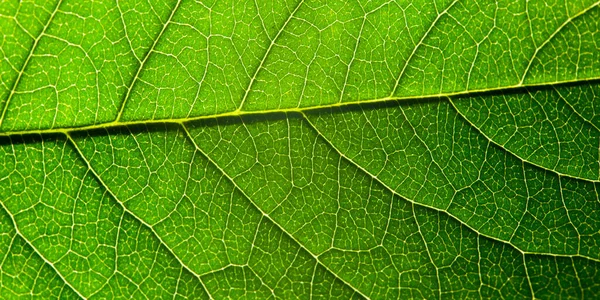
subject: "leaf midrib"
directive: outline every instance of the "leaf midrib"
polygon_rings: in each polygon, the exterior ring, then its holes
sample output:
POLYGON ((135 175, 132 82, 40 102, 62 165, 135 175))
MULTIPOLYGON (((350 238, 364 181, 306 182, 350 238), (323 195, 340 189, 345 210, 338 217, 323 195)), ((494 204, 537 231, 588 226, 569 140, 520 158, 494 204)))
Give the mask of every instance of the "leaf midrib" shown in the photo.
POLYGON ((472 122, 455 106, 454 101, 460 101, 460 98, 477 97, 514 92, 522 90, 522 93, 530 94, 538 90, 550 89, 557 90, 559 86, 582 85, 600 81, 600 76, 592 78, 541 84, 517 85, 502 88, 486 89, 443 94, 412 97, 390 97, 375 99, 354 101, 315 106, 266 110, 244 111, 237 110, 221 113, 182 118, 129 121, 114 121, 83 126, 50 128, 49 129, 23 130, 0 132, 0 138, 27 135, 36 135, 43 136, 61 134, 67 134, 99 130, 108 130, 122 128, 145 127, 155 125, 170 125, 181 126, 192 122, 210 119, 216 120, 239 117, 267 117, 272 115, 291 114, 297 114, 301 115, 360 106, 395 104, 414 102, 443 101, 448 100, 456 112, 472 127, 491 143, 500 147, 521 161, 553 173, 559 176, 595 183, 600 183, 600 179, 590 179, 564 173, 547 167, 523 157, 500 144, 485 133, 482 129, 472 122))
MULTIPOLYGON (((260 71, 265 60, 268 56, 272 47, 291 19, 303 4, 304 0, 300 0, 277 32, 274 38, 270 40, 269 46, 250 80, 240 104, 238 108, 232 111, 190 117, 149 120, 121 121, 127 103, 134 86, 144 68, 146 62, 176 13, 182 1, 178 0, 158 34, 154 39, 150 47, 136 71, 120 105, 113 121, 80 126, 53 127, 42 129, 23 129, 3 131, 0 128, 0 137, 29 134, 49 134, 64 133, 97 129, 102 129, 123 126, 132 126, 158 124, 179 124, 197 120, 241 116, 262 115, 280 113, 297 112, 302 113, 310 111, 365 104, 380 104, 397 101, 428 100, 461 96, 476 96, 483 93, 502 92, 531 87, 549 87, 571 83, 577 83, 600 79, 600 75, 587 78, 580 78, 551 82, 523 84, 530 67, 538 52, 557 35, 560 31, 574 20, 584 15, 592 9, 600 5, 600 1, 595 2, 569 17, 551 33, 536 49, 518 83, 508 86, 480 89, 467 89, 462 91, 414 96, 393 96, 404 73, 414 54, 440 18, 448 12, 458 1, 452 1, 442 12, 438 11, 438 15, 413 49, 396 79, 390 95, 382 98, 358 100, 345 102, 340 102, 323 105, 277 109, 246 111, 242 110, 246 99, 253 85, 254 80, 260 71)), ((51 23, 63 0, 60 0, 45 25, 36 39, 11 89, 8 97, 0 114, 0 127, 4 124, 11 98, 16 93, 16 89, 32 55, 38 43, 51 23)), ((372 12, 366 13, 364 17, 372 12)))
POLYGON ((300 107, 296 107, 261 110, 237 110, 189 117, 141 120, 125 121, 119 121, 117 117, 113 121, 87 125, 58 127, 39 129, 24 129, 0 131, 0 137, 7 137, 33 134, 39 135, 69 133, 101 129, 107 129, 130 126, 139 126, 159 124, 181 124, 196 121, 210 119, 218 119, 235 117, 264 116, 291 113, 311 113, 339 108, 347 108, 355 106, 368 105, 380 105, 391 104, 401 102, 423 102, 447 99, 455 100, 462 98, 484 96, 492 94, 514 93, 522 90, 522 93, 530 93, 534 91, 564 86, 579 85, 594 83, 600 80, 600 75, 594 77, 534 84, 518 84, 506 87, 502 87, 483 89, 478 89, 446 93, 433 94, 418 96, 410 96, 388 97, 350 101, 340 103, 338 102, 329 104, 300 107))
MULTIPOLYGON (((393 96, 404 73, 414 54, 440 18, 448 12, 458 1, 453 1, 443 11, 439 12, 436 18, 431 24, 429 28, 422 36, 420 41, 416 44, 397 77, 390 96, 382 98, 351 101, 342 103, 341 102, 324 105, 280 109, 247 111, 243 111, 242 109, 256 77, 261 70, 265 60, 268 56, 272 47, 291 19, 302 5, 305 0, 300 0, 277 32, 274 38, 270 41, 269 46, 250 80, 240 104, 236 110, 227 112, 190 117, 153 120, 129 121, 121 121, 124 112, 131 93, 146 63, 181 4, 181 0, 178 0, 158 34, 155 38, 136 71, 117 111, 113 121, 75 127, 54 127, 43 129, 12 130, 0 132, 0 136, 18 135, 32 133, 38 134, 51 133, 62 133, 69 131, 96 129, 127 125, 137 125, 159 123, 180 123, 197 120, 213 118, 274 113, 299 112, 361 104, 378 103, 407 100, 431 99, 456 96, 467 96, 472 94, 507 91, 520 88, 529 87, 552 86, 561 84, 579 82, 600 79, 600 75, 594 77, 542 83, 523 84, 533 61, 540 50, 556 36, 560 31, 574 20, 584 15, 592 9, 600 5, 600 0, 570 16, 537 47, 519 81, 515 85, 481 89, 474 89, 447 93, 431 94, 416 96, 397 97, 393 96)), ((38 43, 51 23, 63 0, 60 0, 40 33, 34 41, 32 48, 29 52, 2 108, 0 115, 0 126, 4 123, 11 98, 16 93, 16 89, 32 55, 38 43)))

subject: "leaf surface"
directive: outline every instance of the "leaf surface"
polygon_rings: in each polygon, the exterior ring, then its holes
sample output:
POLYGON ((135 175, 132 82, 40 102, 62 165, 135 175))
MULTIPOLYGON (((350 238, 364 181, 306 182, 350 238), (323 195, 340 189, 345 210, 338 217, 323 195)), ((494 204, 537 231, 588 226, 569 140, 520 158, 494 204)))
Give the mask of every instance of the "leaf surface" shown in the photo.
POLYGON ((501 298, 591 298, 600 297, 600 120, 599 97, 600 9, 595 1, 497 1, 489 4, 472 1, 278 1, 61 1, 11 1, 0 4, 0 220, 1 294, 8 297, 81 298, 501 298))

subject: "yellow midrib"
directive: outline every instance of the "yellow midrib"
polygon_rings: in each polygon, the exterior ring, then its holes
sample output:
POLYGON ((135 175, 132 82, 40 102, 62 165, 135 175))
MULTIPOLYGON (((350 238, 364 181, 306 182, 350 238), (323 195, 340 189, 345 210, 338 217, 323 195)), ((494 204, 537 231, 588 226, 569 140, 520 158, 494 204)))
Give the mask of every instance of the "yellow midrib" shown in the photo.
POLYGON ((299 113, 304 113, 337 108, 350 107, 359 105, 374 104, 383 104, 403 101, 418 100, 426 101, 453 97, 464 96, 472 97, 479 96, 483 96, 487 93, 494 92, 514 91, 519 89, 553 87, 573 83, 583 84, 595 81, 600 80, 600 75, 590 78, 541 83, 533 84, 519 84, 511 86, 474 90, 418 96, 394 97, 390 97, 341 102, 323 105, 265 110, 245 111, 238 110, 220 113, 190 117, 148 120, 124 121, 115 121, 106 122, 90 125, 85 125, 74 127, 64 127, 40 129, 35 129, 13 130, 0 132, 0 137, 6 137, 18 135, 38 135, 63 133, 131 126, 138 126, 158 124, 180 124, 199 120, 214 119, 233 117, 256 116, 274 114, 299 113))

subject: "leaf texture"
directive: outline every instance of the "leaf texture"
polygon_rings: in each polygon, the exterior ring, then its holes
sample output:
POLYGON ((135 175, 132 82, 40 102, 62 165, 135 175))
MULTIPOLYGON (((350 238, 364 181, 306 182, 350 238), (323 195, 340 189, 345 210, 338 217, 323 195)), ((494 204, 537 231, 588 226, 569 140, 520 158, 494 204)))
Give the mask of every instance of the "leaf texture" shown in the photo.
POLYGON ((600 1, 323 1, 319 0, 257 1, 59 1, 7 1, 0 4, 0 294, 4 298, 357 298, 389 299, 424 298, 565 298, 594 299, 600 295, 600 1))

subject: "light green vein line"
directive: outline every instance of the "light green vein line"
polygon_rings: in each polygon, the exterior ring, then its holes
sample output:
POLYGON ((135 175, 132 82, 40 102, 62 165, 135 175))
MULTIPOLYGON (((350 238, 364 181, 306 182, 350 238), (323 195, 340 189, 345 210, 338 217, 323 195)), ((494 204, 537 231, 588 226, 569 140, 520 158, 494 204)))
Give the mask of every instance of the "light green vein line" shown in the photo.
POLYGON ((495 141, 487 135, 484 131, 469 120, 456 106, 453 99, 449 98, 448 97, 448 101, 460 117, 480 134, 489 142, 494 145, 502 149, 507 152, 521 161, 547 171, 557 174, 558 176, 570 178, 588 182, 600 183, 600 179, 592 179, 584 178, 568 174, 563 173, 557 170, 554 170, 547 167, 523 158, 519 155, 495 141))
MULTIPOLYGON (((356 40, 351 58, 347 66, 343 83, 338 102, 342 102, 348 83, 348 79, 350 74, 351 68, 356 58, 356 56, 362 37, 364 29, 367 20, 367 16, 366 13, 363 17, 359 31, 356 40)), ((364 10, 363 8, 363 12, 364 14, 364 10)))
POLYGON ((434 267, 435 269, 435 273, 437 281, 438 293, 438 299, 442 299, 442 289, 439 272, 439 268, 438 267, 435 263, 433 259, 427 242, 421 230, 421 226, 416 215, 415 210, 415 204, 411 203, 412 216, 414 219, 417 226, 417 230, 420 237, 422 241, 426 251, 429 259, 431 263, 434 267))
POLYGON ((396 79, 395 84, 391 91, 390 96, 391 98, 395 94, 399 86, 400 81, 404 74, 409 64, 419 48, 440 19, 459 1, 455 0, 449 4, 447 8, 441 12, 439 12, 437 16, 428 29, 423 35, 419 42, 415 46, 403 66, 397 78, 396 79))
MULTIPOLYGON (((525 166, 525 162, 521 161, 521 168, 526 195, 525 208, 514 229, 511 235, 508 239, 507 243, 512 243, 513 239, 521 226, 523 221, 529 210, 529 204, 531 199, 528 181, 527 174, 525 166)), ((486 151, 488 151, 491 144, 489 141, 487 147, 486 151)))
MULTIPOLYGON (((458 100, 453 98, 449 96, 426 96, 419 98, 387 98, 349 102, 301 108, 278 109, 258 111, 227 112, 218 114, 201 116, 188 118, 182 118, 118 122, 115 121, 106 123, 77 127, 54 128, 35 130, 21 130, 0 132, 0 137, 5 137, 34 134, 36 135, 61 134, 111 128, 143 126, 162 124, 170 124, 177 125, 202 120, 234 117, 255 116, 260 116, 272 114, 289 113, 297 113, 301 114, 314 112, 322 110, 349 107, 359 105, 399 103, 406 101, 422 99, 425 101, 437 100, 435 101, 444 101, 443 97, 447 97, 447 99, 459 115, 491 143, 503 149, 514 156, 518 159, 529 164, 556 174, 563 177, 589 182, 600 183, 600 179, 592 179, 584 178, 560 172, 541 165, 532 161, 526 160, 510 150, 505 148, 493 140, 488 136, 478 127, 467 119, 453 103, 458 100)), ((455 94, 456 96, 467 95, 470 93, 486 93, 489 91, 486 90, 478 92, 460 93, 455 94)), ((497 89, 499 91, 525 88, 523 87, 513 87, 509 89, 497 89)), ((585 82, 589 80, 579 80, 576 82, 585 82)))
POLYGON ((292 234, 288 232, 278 223, 269 215, 256 204, 245 192, 241 187, 239 187, 232 177, 226 172, 209 156, 198 146, 185 124, 180 124, 186 136, 196 149, 216 168, 233 184, 235 188, 243 194, 245 198, 249 200, 252 205, 266 218, 270 221, 280 230, 295 242, 298 246, 311 255, 316 262, 324 268, 336 278, 352 289, 364 298, 370 299, 358 289, 348 282, 339 276, 323 263, 321 261, 318 256, 314 254, 295 238, 292 234))
POLYGON ((48 21, 35 40, 29 53, 28 54, 26 59, 22 66, 12 87, 3 108, 2 113, 0 116, 0 127, 4 120, 10 103, 20 82, 25 70, 29 63, 34 52, 37 47, 40 40, 42 38, 52 22, 62 3, 62 0, 59 0, 54 9, 52 13, 48 19, 48 21))
POLYGON ((558 88, 553 88, 559 96, 560 100, 562 100, 570 109, 573 112, 579 117, 581 121, 587 124, 592 127, 597 131, 600 132, 600 128, 596 125, 589 119, 584 117, 567 99, 561 92, 558 88))
POLYGON ((511 86, 486 89, 478 89, 458 92, 434 94, 418 96, 390 97, 360 100, 303 107, 299 107, 250 111, 231 111, 213 114, 201 115, 192 117, 160 119, 127 121, 115 121, 79 126, 36 129, 27 129, 9 130, 0 132, 0 137, 5 136, 31 134, 51 134, 99 129, 105 129, 114 127, 159 124, 165 124, 165 123, 177 125, 182 123, 200 120, 245 116, 256 116, 283 113, 307 113, 327 109, 349 107, 359 105, 365 105, 386 104, 398 102, 415 101, 432 101, 450 97, 469 97, 494 92, 500 93, 523 89, 528 87, 533 88, 541 88, 567 84, 581 84, 592 81, 600 80, 600 74, 599 76, 582 79, 559 81, 519 86, 515 85, 511 86))
MULTIPOLYGON (((16 233, 15 233, 11 239, 11 241, 7 248, 7 250, 4 256, 0 262, 0 270, 4 268, 4 265, 6 260, 9 256, 11 252, 12 248, 16 238, 19 237, 16 233)), ((8 212, 7 213, 8 215, 8 212)))
MULTIPOLYGON (((527 88, 523 86, 514 86, 509 88, 500 88, 496 90, 486 90, 435 95, 435 96, 384 98, 379 99, 365 100, 299 108, 278 109, 257 111, 235 111, 194 117, 152 120, 130 121, 121 122, 115 121, 84 126, 74 127, 55 128, 34 130, 20 130, 0 132, 0 137, 5 137, 34 134, 36 135, 61 134, 111 128, 126 127, 145 126, 159 124, 170 124, 177 125, 202 120, 234 117, 255 116, 259 116, 284 113, 297 113, 302 114, 315 112, 321 110, 349 107, 359 105, 399 103, 405 101, 418 100, 429 101, 433 100, 440 101, 448 100, 458 114, 469 124, 474 128, 491 143, 503 149, 520 160, 529 164, 556 174, 563 177, 589 182, 600 183, 600 179, 592 179, 584 178, 560 172, 521 157, 515 153, 499 144, 488 136, 478 127, 467 119, 465 115, 455 106, 453 96, 469 96, 469 94, 487 93, 491 91, 497 91, 499 92, 527 88)), ((573 82, 585 82, 591 80, 598 80, 600 77, 591 79, 581 79, 573 82)), ((539 85, 531 85, 527 87, 545 87, 546 83, 539 85)), ((558 82, 550 85, 569 83, 570 81, 558 82)))
MULTIPOLYGON (((558 179, 559 183, 559 188, 561 201, 568 219, 570 224, 573 228, 577 234, 578 237, 581 237, 582 235, 579 231, 578 227, 575 224, 572 220, 571 216, 570 215, 570 210, 567 205, 565 201, 565 199, 563 191, 565 190, 563 186, 562 179, 559 175, 558 179)), ((577 253, 580 253, 581 249, 581 238, 577 238, 577 253)))
POLYGON ((478 292, 481 296, 481 290, 483 286, 482 272, 481 269, 482 262, 481 261, 482 259, 480 242, 481 236, 477 236, 477 249, 478 259, 477 263, 478 277, 479 284, 478 288, 478 292))
MULTIPOLYGON (((120 236, 122 229, 122 224, 124 217, 126 213, 123 211, 119 219, 119 223, 117 227, 117 232, 116 236, 114 250, 115 248, 115 255, 114 259, 115 263, 115 270, 111 276, 107 278, 106 282, 99 288, 98 288, 96 292, 92 293, 89 298, 94 298, 96 294, 100 293, 104 288, 104 287, 109 285, 111 280, 120 272, 117 270, 119 262, 118 248, 119 244, 120 236)), ((92 172, 88 170, 89 171, 86 172, 92 172)))
POLYGON ((524 252, 522 256, 523 258, 523 265, 525 272, 528 284, 528 286, 531 292, 531 297, 532 299, 536 299, 535 294, 527 266, 526 258, 526 254, 524 252))
POLYGON ((413 204, 439 212, 443 213, 468 228, 475 233, 494 241, 511 246, 513 248, 523 254, 532 255, 537 255, 553 257, 578 257, 590 260, 596 262, 600 262, 600 259, 578 254, 571 255, 567 254, 559 254, 539 252, 533 252, 525 251, 507 241, 501 239, 478 231, 470 225, 464 222, 443 209, 437 208, 426 204, 420 203, 401 194, 389 186, 376 176, 372 174, 367 170, 340 151, 325 135, 321 133, 317 126, 313 124, 307 116, 303 115, 304 119, 313 130, 320 136, 322 140, 347 161, 376 181, 393 194, 413 204))
POLYGON ((212 300, 212 297, 209 291, 206 287, 200 276, 184 263, 180 259, 167 245, 157 233, 152 226, 136 216, 134 213, 127 208, 104 182, 88 160, 87 159, 79 148, 76 142, 74 141, 69 133, 65 133, 66 138, 72 145, 75 150, 87 167, 97 180, 100 184, 121 207, 125 211, 150 230, 167 250, 180 264, 184 268, 198 279, 207 294, 212 300))
POLYGON ((271 50, 275 44, 282 32, 284 31, 288 24, 304 2, 304 0, 300 0, 295 8, 291 13, 280 29, 275 36, 271 41, 259 65, 256 69, 246 89, 243 97, 239 106, 235 111, 240 112, 243 107, 253 85, 267 58, 271 50))
POLYGON ((581 295, 581 299, 586 299, 585 294, 585 290, 581 283, 577 269, 575 265, 575 262, 573 258, 571 258, 571 266, 572 266, 575 273, 575 278, 577 279, 578 285, 579 288, 582 296, 581 295))
POLYGON ((150 48, 146 54, 135 74, 121 104, 121 106, 116 118, 115 117, 115 122, 119 122, 121 118, 125 108, 126 104, 129 99, 134 86, 139 78, 142 71, 147 61, 151 55, 159 41, 163 35, 166 29, 170 23, 173 17, 180 6, 182 0, 178 0, 167 20, 163 25, 162 29, 154 40, 150 48))
POLYGON ((125 21, 123 12, 121 8, 120 3, 119 1, 116 1, 116 6, 119 12, 121 23, 122 27, 123 25, 123 30, 125 34, 125 37, 128 43, 130 49, 132 53, 136 59, 141 65, 142 61, 137 55, 135 52, 131 39, 129 36, 126 23, 125 21))
POLYGON ((65 284, 70 288, 82 299, 86 299, 78 290, 73 287, 71 283, 67 281, 65 277, 58 271, 52 262, 51 262, 45 257, 31 244, 29 240, 25 238, 23 234, 21 233, 13 216, 10 212, 6 207, 2 201, 0 201, 0 205, 10 218, 16 233, 16 235, 23 239, 26 244, 45 262, 45 264, 49 265, 52 269, 61 279, 65 284))
POLYGON ((540 46, 537 46, 525 69, 518 85, 522 85, 530 69, 540 50, 546 46, 562 29, 579 17, 583 15, 592 9, 600 4, 599 0, 588 7, 582 10, 573 16, 568 18, 559 26, 558 26, 556 30, 548 36, 540 46))

